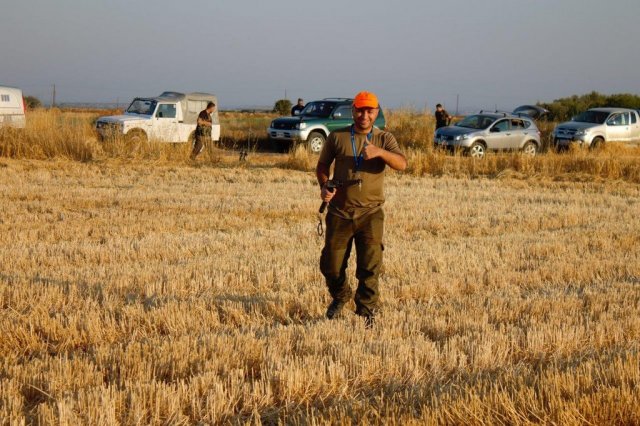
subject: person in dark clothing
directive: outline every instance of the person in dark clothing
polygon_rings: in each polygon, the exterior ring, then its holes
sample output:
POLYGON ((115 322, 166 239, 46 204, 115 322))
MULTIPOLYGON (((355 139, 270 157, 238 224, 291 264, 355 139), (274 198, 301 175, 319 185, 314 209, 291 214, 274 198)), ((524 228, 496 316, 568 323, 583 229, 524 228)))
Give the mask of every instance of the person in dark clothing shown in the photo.
POLYGON ((204 148, 206 142, 211 141, 212 135, 212 118, 211 114, 215 111, 216 105, 212 102, 208 102, 206 109, 200 112, 197 119, 197 124, 195 132, 195 138, 191 155, 191 159, 195 160, 196 158, 204 148))
POLYGON ((436 121, 436 129, 440 129, 439 128, 448 126, 451 119, 451 117, 448 113, 442 106, 441 104, 437 104, 436 107, 435 117, 436 121))
POLYGON ((299 115, 304 108, 304 102, 302 98, 298 98, 298 100, 297 104, 293 106, 291 110, 291 114, 292 116, 296 116, 299 115))

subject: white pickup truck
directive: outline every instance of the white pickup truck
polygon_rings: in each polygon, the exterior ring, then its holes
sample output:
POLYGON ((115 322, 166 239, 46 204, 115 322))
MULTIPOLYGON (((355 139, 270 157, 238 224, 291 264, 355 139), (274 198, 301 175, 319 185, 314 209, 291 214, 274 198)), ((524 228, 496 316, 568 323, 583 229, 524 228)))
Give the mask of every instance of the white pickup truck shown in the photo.
POLYGON ((553 131, 554 144, 559 148, 565 147, 572 143, 577 143, 584 146, 595 148, 610 141, 640 144, 640 116, 637 110, 621 108, 594 108, 581 113, 568 122, 560 123, 553 131))
MULTIPOLYGON (((208 102, 213 102, 217 105, 217 99, 215 95, 197 92, 193 93, 163 92, 160 96, 151 98, 135 98, 131 103, 123 115, 98 117, 95 128, 102 139, 117 136, 123 136, 132 141, 140 141, 153 140, 161 142, 189 142, 193 140, 198 114, 205 109, 208 102)), ((220 137, 220 126, 217 108, 212 115, 212 140, 218 141, 220 137)))

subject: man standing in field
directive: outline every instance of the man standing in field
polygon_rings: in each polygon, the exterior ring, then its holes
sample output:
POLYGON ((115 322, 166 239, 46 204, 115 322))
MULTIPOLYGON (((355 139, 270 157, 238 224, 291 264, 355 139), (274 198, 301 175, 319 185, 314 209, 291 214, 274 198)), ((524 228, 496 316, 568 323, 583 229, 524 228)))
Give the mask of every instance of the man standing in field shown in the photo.
POLYGON ((387 165, 396 170, 404 170, 408 164, 393 134, 378 129, 373 126, 379 112, 379 103, 376 95, 370 92, 360 92, 355 97, 352 108, 354 125, 331 132, 324 145, 317 164, 316 173, 321 189, 321 199, 330 204, 326 219, 326 238, 320 261, 320 269, 325 278, 332 300, 326 311, 327 318, 334 319, 353 295, 346 279, 346 270, 352 245, 355 241, 357 261, 356 277, 359 281, 355 295, 356 313, 365 318, 365 325, 371 326, 379 303, 378 279, 382 264, 384 214, 382 208, 384 201, 383 185, 384 171, 387 165), (331 165, 335 162, 333 180, 343 185, 332 190, 327 188, 331 165))
POLYGON ((436 130, 442 127, 448 126, 451 119, 451 117, 441 104, 437 104, 436 107, 435 117, 436 121, 436 130))
POLYGON ((195 160, 196 158, 205 147, 205 143, 212 140, 212 118, 211 114, 215 111, 216 105, 212 102, 208 102, 206 109, 200 112, 197 120, 197 124, 195 132, 195 139, 191 156, 191 160, 195 160))

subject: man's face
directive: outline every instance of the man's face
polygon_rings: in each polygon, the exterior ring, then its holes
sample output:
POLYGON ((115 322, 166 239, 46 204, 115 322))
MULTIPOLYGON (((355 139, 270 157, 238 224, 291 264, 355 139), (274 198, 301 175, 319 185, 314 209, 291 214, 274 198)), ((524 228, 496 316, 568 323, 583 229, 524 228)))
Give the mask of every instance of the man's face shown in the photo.
POLYGON ((441 111, 442 109, 442 107, 441 106, 437 106, 437 111, 441 111))
POLYGON ((364 130, 369 130, 373 125, 377 117, 379 112, 379 108, 371 108, 367 107, 363 108, 359 108, 353 107, 352 110, 353 118, 357 128, 364 130))
POLYGON ((207 109, 207 110, 209 114, 210 114, 215 111, 216 107, 215 105, 212 106, 207 109))

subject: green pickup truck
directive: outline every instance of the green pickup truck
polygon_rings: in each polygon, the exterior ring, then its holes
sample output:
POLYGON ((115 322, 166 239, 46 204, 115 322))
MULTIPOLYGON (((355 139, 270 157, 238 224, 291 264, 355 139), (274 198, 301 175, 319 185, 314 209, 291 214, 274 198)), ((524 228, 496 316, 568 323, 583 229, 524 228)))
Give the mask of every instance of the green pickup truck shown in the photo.
MULTIPOLYGON (((288 150, 294 143, 306 143, 311 152, 319 153, 329 133, 333 130, 351 125, 353 121, 351 108, 353 99, 349 98, 325 98, 325 99, 309 102, 298 116, 277 118, 272 121, 267 131, 273 148, 278 151, 288 150)), ((385 126, 385 118, 381 107, 375 126, 384 130, 385 126)))

